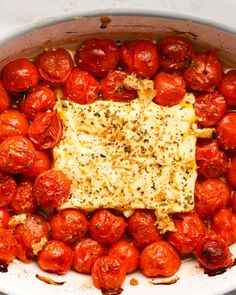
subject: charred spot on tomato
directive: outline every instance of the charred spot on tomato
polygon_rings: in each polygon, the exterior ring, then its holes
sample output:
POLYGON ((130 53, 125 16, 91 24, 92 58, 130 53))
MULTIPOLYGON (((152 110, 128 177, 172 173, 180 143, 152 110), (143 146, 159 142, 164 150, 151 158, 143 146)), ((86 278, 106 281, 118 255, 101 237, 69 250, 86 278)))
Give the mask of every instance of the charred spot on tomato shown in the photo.
POLYGON ((1 273, 5 273, 8 272, 8 264, 7 264, 0 260, 0 271, 1 273))

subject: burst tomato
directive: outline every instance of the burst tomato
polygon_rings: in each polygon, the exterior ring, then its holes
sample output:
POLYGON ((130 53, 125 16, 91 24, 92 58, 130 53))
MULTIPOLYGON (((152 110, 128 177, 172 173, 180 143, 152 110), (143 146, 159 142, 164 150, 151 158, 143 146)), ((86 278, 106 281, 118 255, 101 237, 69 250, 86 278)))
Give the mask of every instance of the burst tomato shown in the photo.
POLYGON ((225 98, 228 106, 231 107, 235 107, 236 105, 236 70, 230 70, 224 75, 222 80, 219 86, 219 91, 225 98))
POLYGON ((5 207, 0 207, 0 228, 4 228, 6 229, 8 228, 8 224, 10 217, 10 215, 7 208, 5 207))
POLYGON ((0 172, 0 206, 5 206, 9 204, 12 200, 16 192, 17 186, 13 176, 0 172))
POLYGON ((16 241, 12 232, 7 229, 1 228, 0 229, 0 265, 7 265, 11 262, 12 262, 15 257, 16 257, 17 247, 16 241))

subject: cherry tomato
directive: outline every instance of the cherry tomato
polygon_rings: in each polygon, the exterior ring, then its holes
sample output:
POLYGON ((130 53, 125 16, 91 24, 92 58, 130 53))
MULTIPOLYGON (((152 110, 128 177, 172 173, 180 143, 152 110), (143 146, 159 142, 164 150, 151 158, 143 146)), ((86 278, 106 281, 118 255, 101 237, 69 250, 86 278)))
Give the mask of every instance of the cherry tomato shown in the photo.
POLYGON ((121 102, 128 102, 136 98, 137 96, 137 91, 135 90, 129 90, 123 85, 123 81, 128 75, 126 72, 118 70, 114 71, 109 72, 107 76, 101 81, 101 85, 102 97, 105 100, 109 100, 121 102))
POLYGON ((23 181, 18 185, 16 193, 13 198, 12 203, 11 201, 10 207, 14 214, 28 213, 32 213, 35 211, 36 207, 36 201, 33 195, 33 186, 31 182, 27 181, 23 181))
POLYGON ((195 255, 198 261, 203 268, 204 268, 205 272, 209 273, 216 272, 231 266, 232 264, 232 255, 225 241, 218 235, 212 234, 208 234, 200 241, 196 249, 195 250, 195 255))
POLYGON ((202 160, 207 160, 208 158, 212 158, 216 157, 219 153, 219 147, 216 140, 213 140, 199 139, 196 146, 196 159, 197 161, 202 160))
POLYGON ((171 276, 177 272, 181 264, 180 258, 177 253, 174 249, 168 242, 164 241, 159 241, 148 245, 143 250, 140 257, 140 268, 143 274, 148 277, 159 277, 157 276, 167 277, 171 276))
POLYGON ((37 58, 35 62, 41 77, 45 82, 53 86, 62 85, 64 84, 67 79, 73 68, 73 61, 68 51, 62 48, 58 48, 56 49, 50 49, 41 53, 37 58))
POLYGON ((213 91, 214 89, 219 83, 221 79, 222 72, 222 68, 220 62, 216 56, 215 52, 211 52, 207 53, 195 53, 189 66, 184 72, 184 78, 188 88, 198 91, 213 91))
POLYGON ((129 273, 130 273, 134 272, 137 268, 139 264, 139 252, 132 242, 128 242, 127 240, 123 239, 115 243, 111 245, 111 246, 108 252, 108 256, 117 257, 122 263, 125 266, 127 275, 129 273))
POLYGON ((194 106, 195 111, 198 118, 198 125, 202 127, 211 127, 215 125, 223 116, 226 112, 227 109, 225 99, 220 94, 216 92, 211 92, 213 93, 204 93, 200 95, 196 96, 196 98, 194 106))
POLYGON ((56 97, 54 91, 50 88, 46 86, 42 85, 38 87, 38 88, 31 92, 27 95, 25 100, 22 102, 21 106, 21 110, 29 120, 34 120, 35 116, 41 112, 47 111, 49 110, 53 110, 54 107, 56 102, 56 97))
POLYGON ((113 243, 121 238, 126 228, 126 223, 123 217, 122 216, 118 216, 110 212, 109 210, 105 209, 101 209, 95 211, 92 216, 89 223, 89 232, 92 238, 102 245, 109 245, 113 243))
POLYGON ((47 113, 49 112, 42 112, 44 113, 39 113, 35 118, 30 127, 28 132, 30 140, 36 145, 38 149, 50 149, 57 145, 59 142, 62 136, 62 124, 60 119, 57 113, 53 112, 47 113))
POLYGON ((184 69, 189 63, 192 57, 193 53, 193 48, 192 43, 189 39, 179 36, 167 36, 160 40, 160 42, 161 64, 161 65, 164 69, 164 70, 173 72, 174 71, 180 71, 184 69))
POLYGON ((92 75, 87 72, 83 71, 78 68, 74 68, 70 75, 69 76, 65 84, 63 89, 65 94, 68 99, 80 104, 88 104, 93 102, 98 99, 98 94, 100 90, 100 86, 99 82, 95 80, 95 79, 92 75))
POLYGON ((172 106, 178 104, 184 97, 186 92, 185 89, 185 83, 181 75, 176 73, 171 73, 173 74, 163 72, 159 72, 155 78, 154 81, 155 88, 157 91, 156 97, 152 100, 158 104, 166 106, 172 106))
POLYGON ((12 200, 16 192, 17 187, 14 179, 13 176, 0 172, 0 207, 8 205, 12 200))
POLYGON ((230 70, 224 75, 222 80, 219 86, 219 91, 225 98, 226 102, 229 107, 235 107, 236 105, 236 70, 230 70))
POLYGON ((70 247, 62 242, 53 240, 49 240, 45 246, 42 250, 38 255, 38 263, 41 269, 50 272, 62 275, 69 271, 72 265, 73 253, 70 247))
POLYGON ((34 162, 35 154, 35 150, 33 145, 27 138, 20 136, 14 136, 6 139, 1 143, 0 144, 0 170, 1 170, 8 173, 20 173, 24 172, 30 167, 31 167, 34 162))
POLYGON ((88 228, 88 222, 86 217, 81 211, 74 209, 68 209, 60 211, 58 214, 53 215, 51 219, 50 218, 50 222, 52 233, 52 237, 54 240, 58 240, 68 244, 73 243, 73 242, 82 240, 85 236, 88 228))
POLYGON ((35 151, 35 159, 33 165, 24 173, 21 175, 25 178, 30 180, 34 180, 39 174, 51 168, 51 162, 47 153, 48 152, 42 151, 35 151))
POLYGON ((213 221, 212 222, 213 228, 216 234, 220 235, 225 241, 229 246, 235 242, 236 242, 236 214, 235 214, 228 208, 224 209, 222 209, 216 213, 213 217, 213 221))
POLYGON ((10 62, 3 68, 2 73, 2 81, 5 88, 9 91, 13 93, 18 92, 23 92, 31 90, 37 86, 39 82, 39 74, 37 69, 33 63, 28 60, 23 58, 19 58, 10 62))
POLYGON ((105 255, 105 248, 102 246, 96 241, 90 238, 87 238, 77 242, 74 246, 73 266, 74 270, 75 270, 80 273, 89 274, 91 273, 91 269, 96 260, 101 257, 105 255))
POLYGON ((93 38, 91 39, 87 39, 82 45, 76 52, 74 57, 75 63, 96 77, 102 77, 106 76, 108 72, 115 69, 118 63, 119 59, 119 49, 112 40, 104 39, 99 39, 93 38))
POLYGON ((136 41, 127 42, 123 43, 121 47, 121 61, 124 66, 128 71, 130 73, 135 73, 138 77, 149 78, 153 77, 157 72, 159 68, 160 64, 160 57, 159 50, 156 44, 148 40, 134 40, 136 41))
POLYGON ((7 110, 10 107, 11 101, 10 97, 8 93, 4 87, 2 81, 0 81, 0 114, 3 111, 7 110))
POLYGON ((231 193, 229 187, 222 181, 218 179, 208 179, 200 183, 196 183, 195 188, 195 207, 196 211, 202 219, 205 219, 210 217, 214 215, 217 211, 221 209, 226 208, 229 203, 231 193))
POLYGON ((231 199, 231 205, 230 203, 232 210, 233 208, 234 213, 236 213, 236 192, 234 192, 231 199))
POLYGON ((137 246, 142 247, 143 247, 150 243, 157 241, 159 241, 161 238, 159 231, 155 223, 156 223, 156 217, 153 211, 149 210, 141 209, 139 210, 135 210, 135 211, 128 219, 128 230, 129 234, 133 237, 135 241, 137 246))
POLYGON ((46 209, 55 208, 62 204, 66 199, 69 195, 70 189, 70 182, 68 178, 62 173, 64 172, 53 170, 52 169, 41 173, 36 179, 34 183, 33 192, 34 195, 37 201, 39 206, 46 209))
POLYGON ((16 249, 16 241, 11 231, 7 230, 9 229, 0 228, 0 264, 3 265, 7 265, 11 262, 12 262, 16 255, 17 250, 16 249))
POLYGON ((226 151, 232 152, 236 152, 236 113, 232 113, 234 112, 230 113, 227 113, 218 124, 216 130, 218 141, 222 148, 226 151))
POLYGON ((25 219, 24 217, 15 224, 14 234, 18 243, 18 250, 17 257, 24 262, 28 262, 28 260, 38 254, 41 250, 49 238, 49 226, 45 219, 42 216, 34 214, 27 214, 25 219))
POLYGON ((9 137, 17 135, 26 136, 28 132, 29 126, 29 125, 24 115, 17 110, 15 109, 10 109, 5 111, 0 114, 0 142, 9 137))
POLYGON ((125 279, 126 273, 125 267, 116 257, 104 256, 96 260, 92 267, 92 276, 93 282, 96 288, 103 290, 104 289, 108 291, 111 290, 115 290, 120 289, 125 279))
POLYGON ((0 207, 0 228, 3 228, 7 229, 8 228, 8 224, 10 217, 8 210, 6 207, 0 207))
POLYGON ((205 233, 205 228, 204 224, 200 218, 196 213, 183 213, 181 214, 177 214, 174 219, 174 223, 176 228, 176 232, 170 232, 167 237, 168 242, 174 246, 182 253, 188 254, 189 253, 193 252, 198 243, 203 237, 205 233))

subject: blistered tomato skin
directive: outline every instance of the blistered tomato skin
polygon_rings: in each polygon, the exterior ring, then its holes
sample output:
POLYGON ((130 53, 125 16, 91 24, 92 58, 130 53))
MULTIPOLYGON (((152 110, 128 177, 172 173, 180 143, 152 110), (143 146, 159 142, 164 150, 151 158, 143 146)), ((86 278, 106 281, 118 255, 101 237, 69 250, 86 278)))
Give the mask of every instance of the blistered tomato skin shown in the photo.
POLYGON ((160 105, 168 106, 172 106, 178 104, 184 97, 186 92, 185 88, 185 84, 184 80, 180 74, 174 73, 170 74, 172 73, 159 72, 155 78, 154 81, 155 88, 157 91, 156 97, 152 100, 155 102, 160 105))
POLYGON ((114 70, 116 71, 110 71, 106 77, 100 82, 101 86, 102 98, 104 100, 110 100, 118 102, 128 102, 136 98, 137 94, 136 90, 129 90, 123 85, 123 81, 128 75, 126 72, 118 70, 114 70))
POLYGON ((0 114, 0 142, 9 137, 18 135, 25 136, 26 136, 28 132, 29 126, 28 122, 24 115, 17 110, 15 109, 10 109, 5 111, 0 114))
POLYGON ((118 216, 106 209, 101 209, 95 211, 92 216, 89 223, 89 232, 92 238, 102 245, 109 245, 115 242, 121 238, 126 228, 126 224, 125 220, 122 216, 118 216))
POLYGON ((31 92, 27 94, 26 99, 22 102, 21 107, 21 111, 26 115, 27 119, 32 121, 35 117, 35 116, 41 112, 47 111, 49 110, 53 110, 54 107, 56 103, 56 99, 54 91, 50 88, 46 86, 42 85, 38 87, 38 88, 31 92))
POLYGON ((58 240, 68 244, 74 243, 74 242, 82 240, 85 236, 88 228, 88 222, 86 217, 81 211, 74 209, 65 209, 54 215, 51 217, 50 222, 52 233, 52 237, 54 240, 58 240))
POLYGON ((149 210, 141 209, 139 210, 135 210, 135 211, 128 219, 128 233, 133 237, 135 241, 137 246, 141 248, 153 242, 161 240, 161 236, 159 231, 155 223, 156 223, 156 217, 153 211, 149 210))
POLYGON ((39 71, 41 77, 44 81, 50 85, 54 86, 63 85, 67 79, 73 68, 73 61, 68 51, 62 48, 57 48, 56 50, 50 49, 46 51, 45 51, 38 56, 35 62, 35 64, 37 67, 39 71))
POLYGON ((111 290, 115 290, 121 288, 122 285, 125 279, 126 273, 125 266, 115 257, 104 256, 98 259, 97 259, 92 268, 92 276, 93 282, 96 288, 103 290, 104 289, 108 291, 111 290))
POLYGON ((146 78, 152 78, 157 72, 160 66, 160 57, 159 50, 156 44, 148 40, 137 40, 129 42, 124 42, 121 47, 121 62, 129 73, 133 73, 137 75, 137 77, 146 78))
POLYGON ((236 70, 230 70, 224 75, 222 80, 219 86, 219 91, 225 98, 228 106, 231 107, 235 107, 236 105, 236 70))
POLYGON ((234 213, 236 213, 236 192, 234 192, 231 199, 230 205, 234 213))
POLYGON ((194 106, 195 112, 198 118, 198 125, 204 128, 212 127, 212 126, 216 125, 226 112, 227 109, 225 100, 223 96, 216 92, 211 92, 213 93, 204 93, 197 96, 196 97, 194 106))
POLYGON ((31 167, 34 162, 35 156, 35 149, 32 143, 26 137, 20 136, 14 136, 6 139, 0 144, 0 170, 1 170, 7 173, 22 173, 26 171, 30 167, 31 167))
POLYGON ((197 161, 202 160, 206 160, 209 158, 213 158, 217 156, 219 152, 219 147, 217 141, 217 140, 200 139, 197 141, 196 150, 196 159, 197 161))
POLYGON ((231 192, 228 186, 222 181, 218 179, 208 179, 200 183, 196 183, 195 188, 195 207, 196 211, 198 214, 202 219, 206 219, 213 216, 219 210, 227 207, 230 201, 230 198, 231 192))
POLYGON ((90 238, 86 238, 81 241, 77 242, 76 243, 73 248, 73 254, 74 252, 73 259, 73 269, 80 273, 86 274, 90 274, 91 273, 91 269, 93 265, 98 258, 100 258, 105 255, 106 252, 104 247, 102 246, 96 241, 90 238))
POLYGON ((7 207, 3 206, 4 207, 0 207, 0 228, 4 228, 6 229, 8 228, 8 224, 10 217, 10 215, 8 211, 7 207))
POLYGON ((74 58, 76 64, 96 77, 103 77, 107 75, 109 71, 114 70, 118 63, 120 55, 118 48, 112 40, 104 39, 99 39, 94 38, 90 39, 87 39, 76 52, 74 58))
POLYGON ((222 67, 215 53, 216 52, 202 53, 194 53, 191 63, 187 69, 183 73, 186 84, 188 89, 199 91, 207 91, 212 92, 219 83, 221 79, 222 71, 222 67))
POLYGON ((2 73, 2 79, 4 87, 10 92, 15 93, 28 91, 33 89, 38 85, 39 81, 39 74, 37 69, 33 63, 26 59, 22 58, 18 59, 17 59, 10 62, 3 68, 2 73))
POLYGON ((41 173, 36 179, 34 183, 33 191, 34 197, 35 197, 37 201, 39 206, 46 209, 55 208, 59 207, 66 199, 69 195, 70 189, 70 180, 60 171, 50 169, 46 171, 41 173))
POLYGON ((198 243, 203 237, 205 233, 205 228, 204 224, 200 218, 196 213, 185 213, 181 214, 177 214, 174 218, 174 223, 176 228, 176 232, 170 232, 167 237, 168 242, 174 246, 180 252, 185 254, 193 252, 198 243))
POLYGON ((15 179, 11 175, 0 172, 0 206, 4 206, 9 205, 13 198, 16 192, 17 187, 15 179))
POLYGON ((233 157, 231 160, 230 166, 227 174, 227 179, 231 185, 235 188, 236 188, 236 157, 233 157))
POLYGON ((38 263, 41 269, 42 269, 49 272, 54 273, 61 275, 62 275, 69 271, 72 265, 73 253, 70 247, 62 242, 53 240, 49 240, 41 252, 39 253, 38 258, 38 263))
POLYGON ((11 101, 10 96, 4 87, 2 81, 0 81, 0 113, 6 110, 10 107, 11 101))
POLYGON ((62 136, 62 123, 58 114, 54 112, 42 112, 44 113, 39 113, 35 118, 30 127, 28 132, 30 140, 34 143, 37 148, 41 150, 51 149, 52 148, 58 144, 62 136))
POLYGON ((220 145, 225 151, 227 151, 235 153, 236 151, 236 113, 232 112, 230 112, 225 115, 218 124, 216 130, 217 138, 220 145))
POLYGON ((7 265, 13 261, 13 260, 16 256, 17 249, 16 246, 16 241, 12 232, 7 229, 1 228, 0 229, 0 265, 7 265))
POLYGON ((65 95, 66 95, 67 99, 80 104, 87 104, 92 103, 96 100, 98 99, 100 89, 101 89, 99 82, 90 74, 88 72, 80 70, 79 68, 74 68, 70 75, 69 76, 64 86, 63 90, 65 95))
POLYGON ((193 48, 192 43, 190 40, 183 37, 177 36, 169 36, 162 38, 159 45, 160 49, 161 57, 161 65, 164 70, 171 72, 176 71, 180 71, 186 68, 192 57, 193 53, 193 48))
POLYGON ((140 257, 140 268, 143 274, 148 277, 157 277, 159 276, 164 277, 168 277, 174 275, 178 270, 181 264, 180 258, 177 253, 174 249, 168 242, 164 241, 160 241, 147 245, 143 250, 140 257))
POLYGON ((108 252, 108 256, 116 257, 122 262, 126 269, 126 274, 134 272, 137 268, 139 264, 139 252, 137 248, 135 246, 133 242, 130 242, 124 239, 121 240, 111 245, 108 252))

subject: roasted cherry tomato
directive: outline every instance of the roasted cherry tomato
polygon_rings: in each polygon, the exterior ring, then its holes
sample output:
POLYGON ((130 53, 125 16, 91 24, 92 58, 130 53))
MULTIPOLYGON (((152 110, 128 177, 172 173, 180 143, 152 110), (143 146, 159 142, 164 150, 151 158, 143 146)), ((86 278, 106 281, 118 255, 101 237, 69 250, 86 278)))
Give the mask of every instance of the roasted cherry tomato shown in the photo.
POLYGON ((33 63, 26 59, 22 58, 18 59, 17 59, 10 62, 3 68, 2 73, 2 79, 4 87, 9 91, 13 93, 22 92, 28 91, 31 90, 37 86, 39 82, 39 74, 37 69, 33 63))
POLYGON ((35 151, 35 159, 33 165, 24 173, 21 175, 25 178, 30 180, 34 180, 39 174, 45 171, 50 169, 52 164, 49 158, 49 155, 44 151, 35 151))
POLYGON ((88 222, 86 217, 81 211, 74 209, 65 209, 54 215, 51 217, 50 222, 52 233, 52 237, 54 240, 58 240, 68 244, 73 243, 73 242, 82 240, 85 236, 88 229, 88 222))
POLYGON ((106 209, 102 209, 100 210, 96 210, 93 214, 90 220, 89 225, 89 232, 92 238, 98 242, 102 245, 109 245, 113 243, 121 238, 126 228, 126 223, 123 217, 122 216, 118 216, 106 209))
POLYGON ((109 291, 111 290, 115 291, 121 287, 125 279, 126 273, 125 267, 116 257, 104 256, 96 260, 92 267, 92 276, 93 282, 96 288, 109 291))
POLYGON ((35 156, 35 150, 33 144, 26 138, 22 136, 14 136, 6 139, 0 144, 0 170, 1 170, 8 173, 21 173, 27 171, 28 168, 31 167, 34 162, 35 156))
POLYGON ((8 210, 6 207, 0 207, 0 228, 6 228, 6 229, 8 228, 8 224, 10 217, 8 210))
POLYGON ((219 91, 225 98, 226 102, 229 107, 235 107, 236 105, 236 70, 230 70, 224 75, 222 80, 219 86, 219 91))
POLYGON ((157 104, 167 106, 172 106, 177 104, 183 99, 186 92, 185 89, 185 83, 181 75, 176 73, 172 73, 159 72, 155 78, 154 81, 155 88, 157 91, 156 97, 153 99, 157 104))
POLYGON ((47 243, 42 250, 38 255, 38 263, 41 269, 50 272, 62 275, 69 271, 72 265, 73 253, 70 247, 64 243, 59 241, 51 240, 47 242, 47 243))
POLYGON ((48 170, 46 171, 41 173, 36 179, 34 183, 33 192, 34 195, 39 205, 43 208, 56 208, 63 202, 64 202, 69 195, 70 189, 70 181, 63 173, 63 172, 55 170, 48 170))
POLYGON ((16 241, 12 232, 7 229, 1 228, 0 229, 0 265, 7 265, 11 262, 13 261, 13 260, 16 256, 17 251, 17 247, 16 241))
POLYGON ((74 252, 73 259, 73 269, 80 273, 89 274, 91 273, 91 269, 96 260, 101 257, 105 255, 105 248, 102 246, 96 241, 90 238, 87 238, 77 242, 76 243, 73 248, 74 252))
POLYGON ((208 234, 200 241, 196 249, 195 250, 195 255, 200 264, 204 269, 206 273, 212 274, 216 274, 221 272, 220 271, 231 266, 233 261, 232 260, 232 254, 231 254, 228 246, 224 240, 219 235, 213 234, 208 234))
POLYGON ((195 53, 188 68, 184 72, 184 78, 188 88, 198 91, 213 91, 214 89, 219 83, 221 79, 222 72, 222 68, 220 62, 216 56, 215 52, 211 52, 207 53, 195 53))
POLYGON ((236 192, 234 192, 231 199, 231 203, 230 204, 235 214, 236 212, 236 192))
POLYGON ((108 256, 117 257, 122 263, 125 266, 127 275, 129 273, 130 273, 134 272, 137 268, 139 264, 139 252, 132 242, 130 242, 124 239, 122 239, 115 243, 111 245, 111 246, 108 252, 108 256))
POLYGON ((16 192, 17 187, 14 179, 13 176, 0 172, 0 207, 8 205, 12 200, 16 192))
POLYGON ((36 201, 33 195, 33 186, 31 182, 27 181, 23 181, 18 185, 16 193, 14 196, 12 201, 11 202, 10 207, 13 213, 15 214, 28 213, 32 213, 35 211, 36 207, 36 201))
POLYGON ((219 153, 219 147, 216 140, 213 140, 199 139, 196 146, 196 160, 198 161, 203 160, 207 160, 208 158, 212 158, 216 157, 219 153))
POLYGON ((156 217, 153 211, 149 210, 142 209, 138 210, 134 210, 136 211, 128 218, 128 230, 129 234, 133 237, 138 247, 143 247, 150 243, 160 240, 161 238, 159 231, 155 223, 156 223, 156 217))
POLYGON ((159 241, 148 245, 143 250, 140 257, 140 268, 143 274, 148 277, 159 277, 157 276, 167 277, 171 276, 177 272, 181 264, 180 258, 177 253, 174 249, 168 242, 164 241, 159 241))
POLYGON ((10 107, 11 101, 10 97, 8 93, 4 87, 2 81, 0 81, 0 114, 3 111, 7 110, 10 107))
POLYGON ((205 219, 210 217, 214 215, 217 211, 221 209, 226 208, 229 203, 231 193, 229 187, 222 181, 218 179, 208 179, 200 183, 196 183, 195 188, 195 207, 196 211, 202 219, 205 219))
POLYGON ((192 43, 189 39, 179 36, 167 36, 162 39, 161 39, 159 47, 160 47, 161 59, 161 65, 164 69, 164 70, 173 72, 174 71, 180 71, 186 68, 186 67, 189 63, 192 57, 193 53, 193 48, 192 43))
POLYGON ((49 149, 53 148, 60 141, 62 134, 62 124, 60 119, 57 113, 53 112, 42 112, 44 113, 39 113, 35 118, 30 127, 28 132, 30 140, 34 143, 37 148, 42 150, 49 149))
POLYGON ((104 39, 99 39, 94 38, 90 39, 87 39, 76 52, 74 57, 75 63, 96 77, 102 77, 106 76, 108 72, 115 69, 118 63, 120 54, 118 48, 112 40, 104 39))
POLYGON ((236 113, 232 112, 231 113, 227 113, 218 124, 216 130, 218 141, 222 148, 227 151, 236 153, 236 113))
POLYGON ((5 111, 0 114, 0 142, 9 137, 17 135, 26 136, 29 128, 29 125, 24 115, 17 110, 15 109, 10 109, 5 111))
POLYGON ((205 128, 206 127, 211 127, 215 125, 223 116, 226 112, 227 109, 225 100, 223 96, 216 92, 211 92, 213 93, 204 93, 197 96, 195 102, 194 107, 196 114, 198 118, 198 125, 205 128))
POLYGON ((236 242, 236 214, 231 211, 231 209, 227 208, 226 209, 222 209, 216 213, 213 217, 212 223, 215 233, 221 236, 229 246, 235 242, 236 242))
POLYGON ((98 99, 98 94, 100 90, 100 86, 99 82, 95 80, 95 79, 92 75, 85 71, 83 71, 78 68, 74 68, 70 75, 69 76, 65 84, 63 89, 65 94, 68 99, 80 104, 88 104, 93 102, 98 99))
POLYGON ((105 100, 110 100, 120 102, 128 102, 136 98, 137 96, 137 91, 135 90, 129 90, 123 85, 123 81, 128 75, 126 72, 118 70, 114 71, 109 72, 107 76, 101 81, 101 85, 102 97, 105 100))
POLYGON ((157 72, 159 68, 160 64, 160 57, 159 50, 156 44, 148 40, 134 40, 136 41, 127 42, 123 43, 121 47, 121 61, 124 66, 128 71, 130 73, 135 73, 138 77, 149 78, 153 77, 157 72))
POLYGON ((46 86, 42 85, 38 87, 38 88, 31 92, 27 95, 25 100, 22 102, 21 106, 21 110, 29 120, 33 120, 37 114, 38 114, 45 111, 52 110, 55 105, 56 101, 56 97, 54 91, 50 88, 46 86))
POLYGON ((59 49, 50 49, 46 51, 45 51, 38 56, 35 62, 36 65, 39 71, 41 78, 47 83, 53 86, 61 85, 64 84, 67 79, 73 68, 73 61, 68 51, 62 48, 57 48, 59 49))
POLYGON ((198 215, 199 214, 193 213, 183 213, 181 214, 177 214, 174 218, 174 222, 176 230, 175 232, 170 232, 167 237, 168 242, 174 246, 182 253, 190 253, 194 250, 198 243, 203 237, 205 233, 205 228, 204 224, 198 215))
POLYGON ((27 214, 26 216, 22 215, 16 216, 16 222, 13 216, 9 223, 10 225, 14 227, 14 234, 18 243, 18 251, 17 256, 21 261, 27 262, 31 258, 38 254, 39 250, 40 252, 49 238, 49 226, 45 219, 42 216, 34 214, 27 214))

